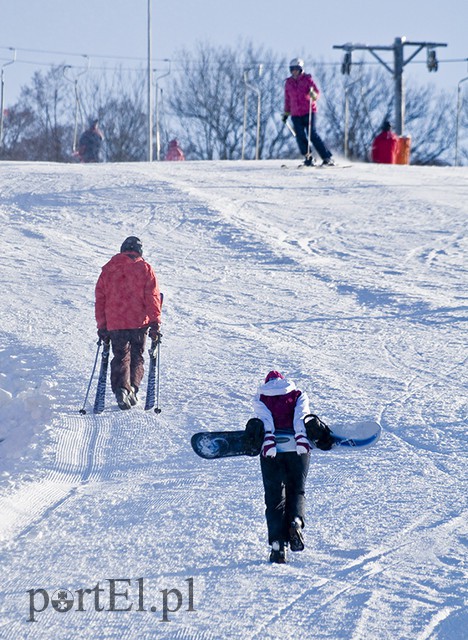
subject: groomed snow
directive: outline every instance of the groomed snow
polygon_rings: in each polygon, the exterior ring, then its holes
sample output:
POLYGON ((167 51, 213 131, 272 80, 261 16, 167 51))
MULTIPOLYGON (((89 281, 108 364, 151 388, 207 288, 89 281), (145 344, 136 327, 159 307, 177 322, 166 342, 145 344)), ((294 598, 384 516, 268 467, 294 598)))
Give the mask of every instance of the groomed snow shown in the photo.
POLYGON ((466 363, 468 169, 357 164, 345 169, 284 170, 279 161, 128 164, 88 166, 0 162, 1 284, 0 328, 0 526, 2 573, 0 635, 2 639, 100 639, 241 640, 295 638, 369 640, 460 640, 467 637, 466 585, 467 507, 466 363), (284 566, 269 564, 259 459, 200 460, 191 450, 190 435, 198 430, 243 428, 251 413, 251 395, 270 368, 282 370, 310 394, 314 411, 333 427, 365 419, 380 420, 384 432, 377 446, 363 451, 313 452, 308 485, 306 549, 284 566), (94 286, 101 267, 119 248, 126 235, 139 235, 165 295, 161 374, 161 414, 118 411, 109 392, 107 412, 79 415, 95 355, 94 286), (56 611, 58 590, 69 590, 70 610, 56 611))

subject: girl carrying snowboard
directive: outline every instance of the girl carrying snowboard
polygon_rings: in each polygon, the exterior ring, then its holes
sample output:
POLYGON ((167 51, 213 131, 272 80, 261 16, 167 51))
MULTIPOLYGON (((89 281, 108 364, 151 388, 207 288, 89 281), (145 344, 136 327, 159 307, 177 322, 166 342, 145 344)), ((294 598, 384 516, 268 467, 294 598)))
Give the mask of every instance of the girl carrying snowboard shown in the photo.
POLYGON ((303 529, 305 524, 305 485, 309 467, 311 446, 307 434, 313 439, 316 446, 323 449, 331 448, 333 440, 327 427, 315 416, 310 415, 309 399, 306 393, 298 389, 292 380, 286 379, 279 371, 270 371, 254 398, 253 405, 255 417, 247 422, 246 431, 254 437, 264 436, 260 456, 261 470, 265 494, 266 516, 269 543, 271 547, 270 562, 285 563, 288 544, 292 552, 302 551, 304 547, 303 529), (278 430, 295 435, 295 451, 281 452, 277 450, 275 434, 278 430))

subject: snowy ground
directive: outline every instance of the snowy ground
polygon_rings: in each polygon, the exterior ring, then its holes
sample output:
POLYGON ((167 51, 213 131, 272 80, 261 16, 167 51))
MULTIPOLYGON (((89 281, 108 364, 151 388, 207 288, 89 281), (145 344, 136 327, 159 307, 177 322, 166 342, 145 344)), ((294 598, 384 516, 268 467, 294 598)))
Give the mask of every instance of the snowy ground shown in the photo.
POLYGON ((466 552, 467 539, 466 333, 468 169, 356 165, 346 169, 285 170, 273 162, 176 163, 89 166, 0 163, 1 278, 0 415, 0 523, 2 578, 0 633, 1 639, 166 639, 183 640, 318 638, 363 640, 468 639, 466 552), (190 434, 201 429, 242 428, 250 415, 250 397, 269 368, 279 368, 310 393, 314 410, 332 426, 368 418, 380 420, 384 431, 379 444, 365 451, 314 452, 309 479, 306 549, 284 566, 269 565, 258 459, 201 460, 190 450, 190 434), (165 292, 160 416, 142 411, 79 415, 97 347, 93 311, 94 285, 101 267, 131 233, 140 236, 165 292), (57 590, 69 590, 70 610, 58 611, 57 590))

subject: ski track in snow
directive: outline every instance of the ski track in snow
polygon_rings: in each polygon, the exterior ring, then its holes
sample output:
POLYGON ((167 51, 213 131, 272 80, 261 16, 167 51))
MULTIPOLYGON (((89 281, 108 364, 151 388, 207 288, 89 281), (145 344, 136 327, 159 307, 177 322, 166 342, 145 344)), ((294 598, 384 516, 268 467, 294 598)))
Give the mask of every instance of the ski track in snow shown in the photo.
POLYGON ((355 165, 346 171, 283 172, 278 162, 213 163, 82 166, 1 162, 0 211, 4 240, 0 261, 5 303, 0 312, 3 339, 0 354, 0 438, 0 503, 3 577, 0 628, 1 638, 96 638, 189 640, 307 638, 458 640, 466 636, 466 546, 468 541, 466 463, 466 271, 467 169, 355 165), (190 451, 190 434, 203 429, 241 428, 250 416, 250 397, 269 368, 283 369, 310 393, 313 409, 332 425, 360 419, 379 419, 385 431, 377 446, 362 452, 314 452, 309 479, 306 549, 284 566, 269 566, 258 459, 203 461, 190 451), (162 413, 110 411, 114 402, 108 390, 106 412, 99 416, 78 414, 96 350, 93 305, 94 285, 102 265, 116 252, 126 234, 143 238, 146 258, 155 266, 165 298, 162 353, 162 413), (145 604, 156 606, 156 612, 96 612, 88 599, 85 611, 57 612, 50 606, 28 623, 28 589, 90 588, 116 577, 133 580, 145 576, 145 604), (195 611, 187 611, 187 603, 162 623, 162 590, 178 589, 183 596, 192 577, 195 611))

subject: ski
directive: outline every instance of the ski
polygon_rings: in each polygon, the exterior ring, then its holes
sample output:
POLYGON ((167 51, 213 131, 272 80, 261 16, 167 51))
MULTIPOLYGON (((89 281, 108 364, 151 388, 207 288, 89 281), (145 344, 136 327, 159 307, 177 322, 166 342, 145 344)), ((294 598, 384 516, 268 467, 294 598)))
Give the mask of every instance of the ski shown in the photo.
MULTIPOLYGON (((155 413, 160 413, 161 411, 159 407, 159 377, 160 355, 160 349, 161 335, 159 335, 158 341, 152 340, 150 348, 148 351, 149 355, 149 366, 145 407, 144 406, 145 411, 153 408, 156 402, 155 413), (156 377, 157 379, 157 390, 156 387, 156 377)), ((164 300, 164 295, 160 293, 161 306, 164 300)))
POLYGON ((156 401, 156 372, 159 365, 159 346, 160 342, 152 340, 151 345, 148 351, 149 355, 149 366, 147 386, 145 406, 145 411, 153 408, 156 401))
POLYGON ((103 412, 105 407, 105 400, 107 381, 107 377, 110 349, 110 342, 108 343, 104 343, 101 359, 101 363, 98 381, 94 406, 93 411, 95 415, 103 412))
POLYGON ((342 168, 350 168, 353 166, 350 164, 345 164, 323 165, 320 164, 316 165, 312 165, 308 166, 302 163, 295 166, 284 164, 282 164, 280 168, 289 170, 292 169, 306 169, 304 170, 313 169, 322 169, 324 170, 342 168))

